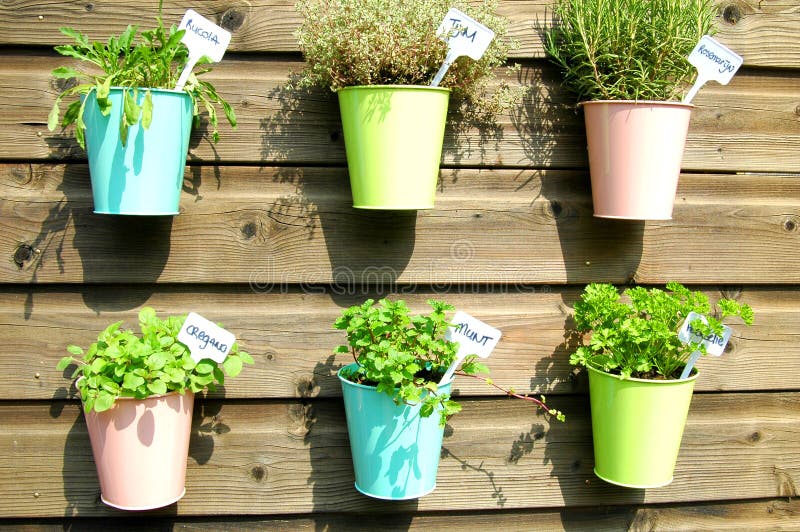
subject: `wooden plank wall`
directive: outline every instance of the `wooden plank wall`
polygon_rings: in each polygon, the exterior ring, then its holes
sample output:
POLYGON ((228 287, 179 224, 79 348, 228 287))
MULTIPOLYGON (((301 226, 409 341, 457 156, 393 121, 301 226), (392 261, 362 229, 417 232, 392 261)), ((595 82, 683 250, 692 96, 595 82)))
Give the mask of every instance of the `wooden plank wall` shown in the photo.
POLYGON ((719 4, 720 39, 745 56, 745 65, 729 86, 708 85, 696 99, 673 221, 625 222, 593 219, 581 119, 544 56, 535 25, 546 20, 547 0, 502 1, 521 46, 513 59, 523 65, 516 83, 532 86, 530 96, 500 120, 498 130, 455 135, 448 129, 436 210, 413 213, 364 212, 351 209, 338 107, 327 91, 290 93, 282 88, 290 72, 303 68, 292 34, 299 21, 289 0, 166 2, 165 19, 177 21, 189 6, 235 31, 229 54, 211 76, 239 114, 239 129, 222 128, 221 143, 212 145, 202 129, 194 134, 179 217, 150 219, 93 215, 85 156, 68 133, 46 131, 46 117, 59 88, 48 72, 67 61, 53 53, 60 25, 73 25, 99 39, 131 22, 149 26, 159 2, 22 0, 0 3, 0 253, 0 420, 0 529, 52 529, 70 526, 104 529, 113 516, 119 530, 143 526, 190 529, 488 529, 800 529, 800 269, 800 1, 723 0, 719 4), (555 425, 531 409, 469 379, 456 383, 465 408, 448 427, 436 493, 416 501, 390 504, 363 497, 354 490, 349 449, 332 349, 342 338, 330 325, 342 309, 373 294, 399 294, 421 311, 427 297, 440 296, 503 330, 504 338, 490 360, 495 381, 516 390, 545 392, 569 422, 555 425), (625 490, 594 478, 585 376, 571 371, 563 343, 572 305, 586 282, 659 283, 672 279, 753 305, 757 324, 738 330, 723 358, 703 361, 673 484, 656 490, 625 490), (67 380, 53 368, 68 343, 88 344, 105 324, 121 319, 133 327, 137 310, 147 303, 162 313, 200 312, 232 329, 257 362, 222 392, 199 400, 193 429, 185 499, 167 509, 131 516, 102 505, 79 404, 67 397, 67 380))

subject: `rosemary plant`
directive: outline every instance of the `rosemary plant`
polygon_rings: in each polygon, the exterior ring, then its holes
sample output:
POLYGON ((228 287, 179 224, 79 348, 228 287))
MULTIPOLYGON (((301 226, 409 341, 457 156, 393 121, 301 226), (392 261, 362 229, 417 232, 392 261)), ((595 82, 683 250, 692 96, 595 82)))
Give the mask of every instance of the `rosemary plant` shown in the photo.
POLYGON ((713 33, 716 10, 713 0, 556 0, 553 10, 553 26, 545 35, 545 49, 550 57, 563 71, 564 86, 576 94, 580 100, 647 100, 668 101, 680 98, 694 77, 694 68, 686 59, 701 37, 713 33))

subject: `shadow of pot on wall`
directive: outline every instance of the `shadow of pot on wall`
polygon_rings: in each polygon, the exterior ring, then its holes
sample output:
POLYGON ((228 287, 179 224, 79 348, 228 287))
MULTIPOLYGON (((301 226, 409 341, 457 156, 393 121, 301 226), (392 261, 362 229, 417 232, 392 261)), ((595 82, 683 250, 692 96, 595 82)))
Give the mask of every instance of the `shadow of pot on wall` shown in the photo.
MULTIPOLYGON (((173 216, 111 216, 94 214, 89 181, 88 168, 84 165, 69 164, 62 166, 33 166, 31 172, 40 174, 34 178, 59 180, 57 189, 64 197, 53 204, 34 238, 23 244, 29 251, 30 259, 19 266, 30 271, 31 282, 58 282, 61 275, 79 279, 84 283, 81 287, 85 304, 96 312, 127 310, 138 307, 149 299, 154 291, 152 285, 160 276, 169 257, 173 216), (141 287, 126 292, 124 297, 109 297, 109 290, 99 290, 87 285, 94 283, 123 283, 135 283, 141 287), (73 268, 77 265, 72 250, 78 254, 82 271, 76 275, 73 268)), ((29 319, 34 309, 34 291, 30 291, 26 303, 25 316, 29 319)))
MULTIPOLYGON (((272 283, 279 283, 288 276, 300 277, 299 282, 307 291, 327 292, 341 306, 349 306, 351 297, 370 289, 381 292, 392 291, 409 262, 415 247, 417 210, 373 210, 353 208, 351 190, 346 168, 340 167, 327 168, 284 166, 287 162, 306 160, 310 158, 343 158, 343 139, 340 120, 333 112, 336 108, 335 95, 320 89, 291 89, 281 86, 273 90, 269 98, 276 102, 277 110, 270 118, 262 120, 262 158, 281 164, 275 170, 273 182, 294 185, 294 193, 276 199, 269 207, 268 216, 278 224, 303 228, 308 241, 314 243, 322 239, 327 252, 327 262, 323 257, 313 256, 304 264, 301 272, 283 272, 277 264, 266 275, 272 283), (296 141, 304 135, 302 126, 310 120, 318 118, 323 124, 314 130, 326 132, 328 148, 321 148, 319 153, 309 153, 304 143, 296 141), (330 290, 325 291, 321 285, 332 285, 330 290)), ((313 251, 314 244, 305 248, 313 251)))

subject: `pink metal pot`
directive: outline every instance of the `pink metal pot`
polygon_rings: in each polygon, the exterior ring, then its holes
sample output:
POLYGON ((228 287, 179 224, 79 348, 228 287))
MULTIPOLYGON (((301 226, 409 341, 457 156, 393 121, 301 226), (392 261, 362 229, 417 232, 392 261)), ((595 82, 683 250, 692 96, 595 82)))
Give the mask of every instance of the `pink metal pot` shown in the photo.
POLYGON ((594 211, 595 217, 649 220, 671 219, 674 201, 691 112, 695 106, 674 102, 634 101, 590 101, 581 103, 585 117, 594 211))
POLYGON ((179 500, 185 493, 185 477, 193 408, 194 394, 188 391, 183 395, 175 393, 138 400, 126 398, 117 399, 114 407, 101 413, 87 412, 85 416, 101 489, 101 499, 106 504, 123 510, 145 510, 166 506, 179 500))

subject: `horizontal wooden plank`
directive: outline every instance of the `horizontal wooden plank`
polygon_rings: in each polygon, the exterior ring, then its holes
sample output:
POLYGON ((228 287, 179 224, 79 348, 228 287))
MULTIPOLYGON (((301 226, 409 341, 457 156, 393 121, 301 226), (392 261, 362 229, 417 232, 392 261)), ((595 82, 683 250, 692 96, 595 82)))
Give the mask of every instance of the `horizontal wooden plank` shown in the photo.
MULTIPOLYGON (((726 531, 755 530, 796 530, 800 525, 800 500, 783 498, 743 502, 703 503, 677 505, 583 508, 572 508, 568 511, 540 510, 473 513, 457 512, 435 513, 418 512, 411 514, 383 513, 375 515, 327 514, 293 517, 215 517, 195 518, 161 516, 149 517, 135 517, 115 516, 114 529, 118 532, 134 532, 145 529, 196 531, 234 532, 266 529, 278 532, 325 530, 366 530, 403 531, 455 530, 481 532, 491 529, 557 532, 582 530, 597 532, 627 530, 631 532, 651 532, 665 530, 726 531)), ((65 530, 106 531, 109 525, 107 518, 67 518, 63 519, 11 520, 0 522, 0 531, 53 532, 65 530)))
MULTIPOLYGON (((0 371, 7 385, 0 387, 0 400, 65 398, 71 372, 55 371, 56 362, 66 354, 66 344, 88 345, 107 324, 122 320, 128 328, 136 328, 137 309, 146 304, 155 307, 162 316, 194 311, 225 325, 254 357, 256 363, 226 385, 225 398, 254 398, 337 397, 342 394, 335 371, 352 360, 345 355, 333 356, 334 347, 344 342, 344 335, 331 326, 344 307, 362 302, 368 295, 360 289, 349 294, 293 289, 259 292, 240 287, 131 288, 117 287, 102 288, 85 287, 77 291, 49 287, 8 289, 0 294, 0 371)), ((571 327, 571 308, 580 291, 546 286, 525 290, 514 287, 433 291, 424 289, 392 297, 403 297, 415 312, 424 312, 427 298, 440 298, 500 329, 504 335, 488 362, 494 383, 521 392, 546 392, 557 409, 560 399, 551 394, 586 392, 585 374, 574 375, 564 341, 565 329, 571 327)), ((750 287, 738 291, 708 289, 712 300, 723 294, 754 306, 756 321, 750 328, 732 323, 736 331, 724 356, 700 360, 701 375, 696 386, 698 391, 800 390, 800 291, 750 287)), ((458 377, 455 393, 463 396, 492 395, 500 392, 475 379, 458 377)))
MULTIPOLYGON (((109 34, 118 34, 130 23, 146 28, 151 27, 158 9, 158 0, 148 0, 132 5, 121 0, 98 2, 57 2, 50 0, 22 0, 0 4, 0 44, 49 46, 66 42, 57 29, 62 26, 72 26, 97 39, 105 40, 109 34)), ((788 67, 799 67, 800 47, 799 16, 793 0, 779 0, 759 4, 718 0, 720 15, 718 19, 719 39, 729 45, 745 58, 745 65, 788 67)), ((202 6, 181 0, 164 5, 164 18, 167 23, 178 23, 187 8, 196 8, 207 17, 233 32, 230 51, 298 52, 294 33, 301 20, 291 0, 215 0, 202 2, 202 6)), ((499 12, 509 18, 509 33, 521 46, 511 54, 514 58, 544 57, 540 29, 550 25, 549 9, 551 2, 547 0, 507 0, 500 3, 499 12)))
MULTIPOLYGON (((201 403, 196 410, 187 477, 187 495, 176 506, 162 511, 166 515, 299 514, 310 512, 365 512, 464 511, 666 503, 784 497, 797 497, 796 486, 800 479, 800 394, 698 394, 694 397, 673 484, 662 489, 636 490, 614 487, 593 477, 592 451, 587 402, 582 397, 564 401, 568 422, 552 425, 516 400, 466 401, 464 412, 453 418, 446 434, 435 494, 415 501, 392 503, 371 500, 354 491, 349 448, 342 408, 338 402, 314 401, 307 403, 201 403)), ((7 517, 35 517, 119 515, 100 503, 84 422, 77 405, 57 402, 34 404, 0 403, 4 424, 0 444, 7 451, 0 456, 0 473, 16 481, 0 483, 0 515, 7 517)))
POLYGON ((601 281, 659 283, 673 279, 688 283, 799 283, 795 254, 800 238, 800 180, 791 177, 739 175, 684 175, 680 182, 673 221, 631 222, 593 218, 588 179, 583 172, 520 170, 443 170, 435 209, 427 211, 367 211, 352 209, 348 181, 344 169, 277 167, 191 167, 187 172, 180 217, 118 217, 92 215, 88 171, 83 165, 0 164, 0 243, 7 256, 0 264, 0 273, 8 283, 98 282, 139 283, 247 283, 263 285, 334 283, 341 289, 360 284, 437 284, 484 283, 513 285, 601 281))
MULTIPOLYGON (((222 140, 214 146, 205 136, 207 125, 197 130, 192 138, 190 161, 211 163, 226 162, 346 165, 338 106, 334 95, 326 90, 291 92, 284 89, 290 71, 300 69, 303 63, 278 61, 267 57, 255 56, 223 61, 209 77, 236 110, 240 123, 235 131, 224 125, 221 130, 222 140)), ((693 116, 683 162, 684 170, 708 171, 800 172, 800 160, 793 155, 800 149, 800 121, 798 117, 800 73, 793 71, 742 72, 727 86, 710 83, 694 101, 698 106, 693 116)), ((452 112, 445 139, 442 162, 447 166, 544 167, 576 168, 586 166, 585 134, 581 116, 575 112, 575 102, 562 89, 554 67, 544 62, 529 63, 511 83, 533 87, 531 93, 519 104, 498 118, 494 126, 477 129, 459 122, 452 112)), ((70 61, 49 55, 21 52, 4 55, 0 64, 0 98, 8 102, 0 119, 0 159, 85 160, 85 155, 72 138, 72 131, 47 132, 47 117, 60 85, 48 76, 51 69, 70 61)))

